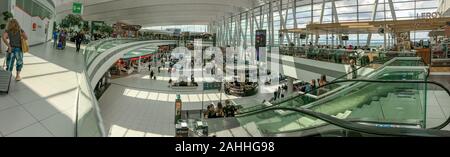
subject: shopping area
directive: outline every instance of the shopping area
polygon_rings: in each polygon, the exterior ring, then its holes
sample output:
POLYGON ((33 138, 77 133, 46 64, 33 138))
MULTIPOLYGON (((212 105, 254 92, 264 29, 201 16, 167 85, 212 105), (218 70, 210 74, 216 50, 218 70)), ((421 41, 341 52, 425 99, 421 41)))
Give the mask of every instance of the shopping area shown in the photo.
MULTIPOLYGON (((25 68, 23 82, 0 83, 11 91, 0 96, 0 136, 29 136, 110 137, 382 137, 389 136, 438 137, 450 136, 450 55, 448 51, 450 31, 450 5, 447 1, 431 0, 326 0, 322 1, 296 0, 254 1, 251 5, 241 1, 233 1, 233 5, 246 8, 236 13, 216 17, 202 24, 188 23, 185 19, 172 15, 173 22, 153 17, 135 17, 131 14, 137 4, 126 4, 122 1, 100 3, 86 1, 84 18, 90 27, 93 21, 106 20, 101 24, 111 24, 112 32, 101 32, 105 39, 93 40, 83 46, 82 53, 75 53, 69 44, 68 49, 59 51, 52 49, 53 43, 45 41, 31 47, 30 53, 26 54, 24 62, 34 69, 44 69, 39 73, 25 68), (103 17, 106 11, 121 4, 123 15, 103 17), (49 86, 45 82, 52 82, 49 86)), ((150 11, 138 10, 147 15, 159 11, 154 7, 163 4, 189 8, 195 6, 180 4, 175 1, 155 2, 141 0, 139 5, 155 9, 150 11)), ((56 11, 50 20, 58 24, 58 19, 73 3, 54 3, 56 11)), ((212 0, 191 1, 195 5, 222 5, 227 2, 212 0)), ((24 4, 26 11, 25 1, 15 1, 24 4)), ((38 38, 30 34, 32 40, 38 38)), ((1 59, 6 58, 3 52, 1 59)))

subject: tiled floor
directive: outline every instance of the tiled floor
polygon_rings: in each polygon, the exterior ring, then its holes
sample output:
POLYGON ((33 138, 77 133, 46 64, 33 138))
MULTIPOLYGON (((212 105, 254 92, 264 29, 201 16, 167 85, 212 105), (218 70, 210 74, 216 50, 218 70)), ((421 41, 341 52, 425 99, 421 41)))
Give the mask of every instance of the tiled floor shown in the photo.
MULTIPOLYGON (((77 54, 73 48, 67 47, 65 51, 56 50, 51 47, 52 43, 48 43, 31 47, 31 53, 24 54, 24 68, 22 71, 22 76, 23 80, 19 82, 12 81, 11 85, 11 89, 9 94, 0 95, 0 136, 13 137, 51 137, 55 136, 60 137, 74 137, 75 108, 77 89, 77 82, 76 73, 80 72, 82 65, 81 54, 77 54)), ((0 54, 0 61, 3 62, 5 54, 0 54)))

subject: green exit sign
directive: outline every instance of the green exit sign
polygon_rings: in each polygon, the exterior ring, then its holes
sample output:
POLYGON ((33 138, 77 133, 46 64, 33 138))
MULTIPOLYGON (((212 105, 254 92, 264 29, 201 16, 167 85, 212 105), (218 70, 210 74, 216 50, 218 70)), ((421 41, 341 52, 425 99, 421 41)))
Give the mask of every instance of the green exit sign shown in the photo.
POLYGON ((83 6, 83 4, 82 3, 78 3, 74 2, 73 4, 72 11, 73 14, 82 14, 83 6))

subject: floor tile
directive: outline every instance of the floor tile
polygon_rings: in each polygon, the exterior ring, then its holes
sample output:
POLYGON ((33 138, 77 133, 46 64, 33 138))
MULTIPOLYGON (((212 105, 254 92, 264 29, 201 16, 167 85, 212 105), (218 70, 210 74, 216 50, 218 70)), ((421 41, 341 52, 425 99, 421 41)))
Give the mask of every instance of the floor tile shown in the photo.
POLYGON ((67 112, 59 113, 48 118, 40 122, 55 136, 58 137, 73 137, 75 132, 74 131, 75 127, 74 114, 73 110, 72 112, 67 112))
POLYGON ((51 103, 46 100, 42 100, 38 101, 32 102, 30 103, 22 106, 37 119, 40 121, 45 119, 55 114, 60 112, 59 110, 54 107, 53 106, 51 103))
POLYGON ((11 107, 17 106, 19 105, 12 96, 8 95, 0 95, 0 111, 7 109, 11 107))
POLYGON ((17 106, 17 107, 10 108, 2 111, 0 111, 0 131, 3 135, 7 135, 13 132, 17 131, 37 122, 37 120, 21 106, 17 106))
POLYGON ((13 133, 7 136, 8 137, 53 137, 53 136, 43 125, 39 123, 36 123, 32 125, 23 129, 13 133))

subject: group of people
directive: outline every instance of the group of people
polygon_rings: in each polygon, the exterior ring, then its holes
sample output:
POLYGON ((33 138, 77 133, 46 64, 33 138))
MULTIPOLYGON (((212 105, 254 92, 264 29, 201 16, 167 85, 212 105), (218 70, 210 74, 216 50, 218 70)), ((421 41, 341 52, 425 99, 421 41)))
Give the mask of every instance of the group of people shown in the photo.
POLYGON ((328 82, 326 75, 322 75, 319 79, 313 79, 308 83, 301 87, 300 86, 300 91, 305 93, 321 95, 319 94, 324 93, 324 89, 327 88, 323 86, 325 86, 329 83, 328 82), (316 89, 319 88, 318 90, 316 89))
POLYGON ((53 32, 54 47, 61 50, 64 50, 66 45, 66 42, 68 35, 67 31, 63 29, 59 29, 61 30, 57 30, 53 32))
POLYGON ((58 49, 63 50, 65 49, 66 45, 67 38, 69 38, 69 34, 74 34, 72 35, 75 41, 74 41, 76 45, 76 52, 79 52, 81 48, 81 45, 84 40, 86 40, 85 35, 85 33, 81 31, 75 33, 73 32, 71 33, 64 29, 61 29, 54 32, 53 33, 54 47, 58 49))
POLYGON ((285 97, 285 93, 286 93, 288 89, 287 85, 283 84, 284 85, 278 86, 277 90, 274 91, 274 97, 271 99, 274 101, 285 97))
POLYGON ((238 114, 238 110, 233 104, 232 105, 230 100, 226 100, 225 102, 225 106, 224 107, 220 101, 217 105, 216 107, 213 103, 207 106, 207 110, 204 113, 204 118, 217 118, 230 117, 234 117, 237 112, 238 114))

